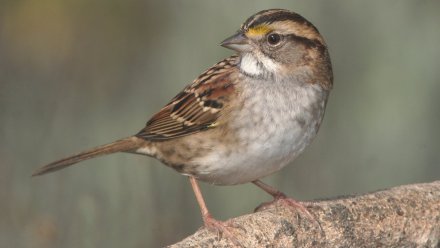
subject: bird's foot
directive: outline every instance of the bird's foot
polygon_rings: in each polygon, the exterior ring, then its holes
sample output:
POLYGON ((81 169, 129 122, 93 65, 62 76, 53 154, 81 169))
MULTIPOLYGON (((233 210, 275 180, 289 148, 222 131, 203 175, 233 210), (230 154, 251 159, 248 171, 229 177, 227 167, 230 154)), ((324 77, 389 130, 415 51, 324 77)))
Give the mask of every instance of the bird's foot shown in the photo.
POLYGON ((305 206, 309 204, 306 204, 299 202, 292 198, 287 197, 286 195, 278 191, 277 195, 275 195, 273 200, 268 202, 265 202, 256 207, 254 211, 257 212, 257 211, 261 211, 265 209, 274 204, 281 204, 293 209, 296 209, 303 213, 311 220, 317 224, 322 231, 322 227, 318 221, 310 212, 305 206))
POLYGON ((234 246, 241 247, 243 246, 241 244, 233 233, 234 231, 234 227, 229 225, 225 222, 214 219, 211 215, 207 215, 203 217, 204 223, 205 228, 206 228, 210 231, 216 233, 218 238, 220 239, 223 237, 230 240, 234 245, 234 246))
POLYGON ((303 212, 310 217, 312 217, 312 216, 305 206, 301 203, 297 201, 292 198, 287 197, 286 195, 280 192, 278 192, 275 196, 274 194, 274 199, 271 201, 262 203, 254 209, 254 212, 261 211, 265 209, 278 202, 289 206, 290 207, 299 209, 303 212))

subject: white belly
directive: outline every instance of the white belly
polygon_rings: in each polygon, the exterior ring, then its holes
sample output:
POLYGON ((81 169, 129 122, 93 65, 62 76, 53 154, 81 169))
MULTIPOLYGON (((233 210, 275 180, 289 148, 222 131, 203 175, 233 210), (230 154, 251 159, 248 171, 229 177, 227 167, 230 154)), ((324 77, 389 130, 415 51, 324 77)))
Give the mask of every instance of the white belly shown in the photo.
POLYGON ((216 147, 215 151, 195 160, 195 164, 199 164, 197 178, 215 184, 228 185, 245 183, 253 181, 278 171, 298 156, 316 135, 323 116, 328 92, 323 92, 318 88, 311 86, 309 88, 299 87, 295 90, 289 91, 270 91, 274 88, 262 88, 255 95, 255 90, 245 103, 245 110, 239 112, 234 118, 241 121, 234 122, 233 126, 243 145, 232 151, 227 147, 223 146, 216 147), (316 97, 316 94, 323 94, 322 97, 316 97))

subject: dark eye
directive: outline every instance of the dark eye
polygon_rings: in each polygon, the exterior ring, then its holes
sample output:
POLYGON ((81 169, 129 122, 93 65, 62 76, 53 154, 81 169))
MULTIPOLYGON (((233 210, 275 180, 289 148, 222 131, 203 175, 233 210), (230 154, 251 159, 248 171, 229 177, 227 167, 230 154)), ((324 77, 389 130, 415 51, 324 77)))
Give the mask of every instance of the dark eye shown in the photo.
POLYGON ((273 33, 267 36, 267 40, 270 45, 276 45, 281 41, 281 37, 280 35, 276 33, 273 33))

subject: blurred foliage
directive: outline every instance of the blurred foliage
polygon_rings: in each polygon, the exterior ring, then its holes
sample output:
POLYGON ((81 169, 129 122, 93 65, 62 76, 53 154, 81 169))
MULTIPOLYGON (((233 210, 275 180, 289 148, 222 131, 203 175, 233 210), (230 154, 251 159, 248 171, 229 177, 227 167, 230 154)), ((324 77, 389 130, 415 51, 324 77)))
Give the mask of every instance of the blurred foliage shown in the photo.
MULTIPOLYGON (((156 247, 172 243, 195 231, 201 224, 198 207, 186 179, 151 158, 120 154, 85 162, 68 170, 38 178, 28 177, 36 167, 83 149, 133 134, 142 128, 148 118, 202 71, 231 52, 218 46, 219 42, 233 33, 246 18, 259 10, 276 7, 287 8, 298 12, 314 23, 325 37, 330 48, 335 74, 335 87, 330 99, 324 123, 316 140, 306 152, 289 167, 265 180, 297 199, 314 199, 352 193, 360 193, 396 185, 440 179, 440 69, 440 1, 265 1, 185 1, 21 0, 1 0, 0 5, 0 247, 156 247)), ((214 187, 202 184, 209 208, 217 218, 224 219, 250 212, 261 202, 270 199, 265 193, 251 185, 228 187, 214 187)))

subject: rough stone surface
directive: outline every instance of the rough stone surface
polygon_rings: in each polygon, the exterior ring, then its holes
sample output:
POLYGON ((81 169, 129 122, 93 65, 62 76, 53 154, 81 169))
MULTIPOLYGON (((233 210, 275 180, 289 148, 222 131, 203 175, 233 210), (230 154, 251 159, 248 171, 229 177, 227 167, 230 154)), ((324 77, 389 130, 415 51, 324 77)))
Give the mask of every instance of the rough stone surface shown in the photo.
POLYGON ((180 242, 170 246, 174 248, 189 247, 345 247, 440 247, 440 180, 431 183, 408 185, 356 196, 350 196, 322 201, 304 202, 311 214, 315 217, 315 221, 299 210, 293 209, 279 202, 266 207, 258 212, 228 220, 227 222, 235 238, 235 244, 229 237, 221 237, 216 233, 203 228, 180 242))

